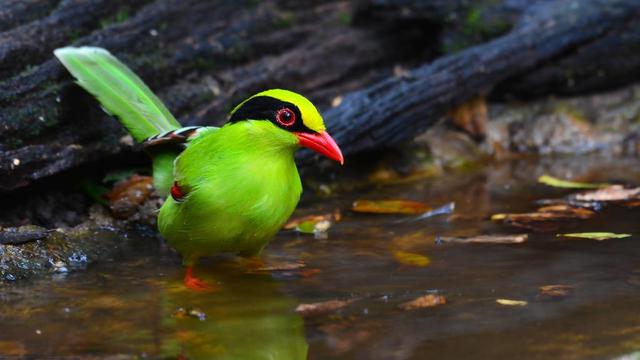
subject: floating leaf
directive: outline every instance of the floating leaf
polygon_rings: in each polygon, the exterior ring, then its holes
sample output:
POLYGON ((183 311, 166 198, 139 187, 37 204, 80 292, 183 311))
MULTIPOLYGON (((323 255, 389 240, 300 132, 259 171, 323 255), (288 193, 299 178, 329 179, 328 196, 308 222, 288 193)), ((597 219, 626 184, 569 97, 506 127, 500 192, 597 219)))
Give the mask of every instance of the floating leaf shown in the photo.
POLYGON ((395 251, 394 256, 395 260, 404 265, 414 266, 419 267, 423 267, 427 266, 430 262, 429 258, 425 256, 420 254, 402 251, 395 251))
POLYGON ((380 200, 376 201, 372 200, 358 200, 353 203, 352 210, 356 212, 367 213, 390 214, 422 214, 432 209, 425 204, 420 202, 405 200, 380 200))
POLYGON ((496 299, 496 302, 501 305, 510 306, 524 306, 528 305, 528 302, 526 301, 521 300, 503 299, 496 299))
POLYGON ((404 310, 413 310, 423 308, 432 307, 444 304, 446 304, 446 298, 441 295, 437 295, 429 294, 417 298, 413 300, 400 304, 399 307, 404 310))
POLYGON ((575 233, 557 234, 558 237, 567 237, 578 238, 591 239, 600 241, 617 238, 626 238, 632 236, 631 234, 618 233, 604 232, 586 232, 582 233, 575 233))
POLYGON ((564 285, 557 284, 553 285, 547 285, 539 287, 539 295, 546 297, 557 298, 565 297, 571 294, 573 290, 573 287, 569 285, 564 285))
POLYGON ((336 222, 340 221, 342 218, 341 210, 337 209, 331 213, 322 214, 318 215, 314 214, 296 218, 290 220, 285 224, 283 228, 288 230, 293 229, 299 228, 305 223, 310 223, 315 224, 323 221, 336 222))
POLYGON ((589 219, 595 216, 596 212, 584 208, 574 207, 564 204, 556 204, 539 208, 536 212, 528 213, 504 214, 498 214, 492 215, 491 220, 498 221, 503 221, 512 225, 527 228, 550 230, 556 228, 561 225, 561 221, 574 220, 580 220, 589 219))
POLYGON ((342 217, 340 210, 336 209, 333 213, 329 213, 320 215, 309 215, 291 220, 286 224, 284 225, 284 229, 293 229, 300 233, 309 234, 313 234, 317 237, 326 237, 327 232, 334 222, 340 221, 342 217))
POLYGON ((589 183, 570 181, 557 178, 547 175, 543 175, 538 178, 538 182, 547 185, 554 187, 561 188, 584 189, 588 189, 601 188, 605 187, 610 186, 610 184, 600 183, 589 183))
POLYGON ((301 304, 297 306, 295 311, 305 317, 314 316, 320 315, 335 311, 339 309, 343 308, 359 299, 339 300, 335 299, 331 300, 322 302, 306 304, 301 304))
POLYGON ((640 199, 640 187, 634 188, 625 188, 620 185, 613 185, 598 190, 580 193, 572 196, 571 198, 578 201, 589 202, 616 202, 637 200, 640 199))
POLYGON ((440 242, 447 243, 475 244, 483 243, 490 244, 517 244, 526 242, 528 239, 528 234, 506 234, 504 235, 484 235, 469 237, 439 237, 440 242))

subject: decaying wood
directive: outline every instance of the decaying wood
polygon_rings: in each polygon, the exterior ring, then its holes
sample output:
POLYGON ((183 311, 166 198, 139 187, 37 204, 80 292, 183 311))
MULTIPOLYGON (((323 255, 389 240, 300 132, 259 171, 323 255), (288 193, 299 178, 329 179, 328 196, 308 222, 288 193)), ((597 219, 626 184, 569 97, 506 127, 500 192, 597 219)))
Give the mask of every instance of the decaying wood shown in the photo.
MULTIPOLYGON (((119 125, 101 112, 94 101, 76 86, 51 54, 54 48, 67 45, 104 46, 132 67, 155 90, 184 124, 220 124, 233 103, 258 90, 273 87, 284 87, 303 92, 325 109, 337 95, 344 95, 341 104, 324 112, 329 126, 346 155, 404 141, 428 127, 449 108, 479 94, 534 94, 553 86, 561 92, 584 91, 636 80, 639 68, 639 0, 541 1, 519 10, 510 32, 485 43, 439 58, 412 71, 391 71, 396 64, 417 64, 434 59, 439 27, 451 26, 434 20, 403 21, 367 21, 350 26, 351 7, 342 1, 314 2, 269 1, 255 2, 184 0, 58 0, 10 1, 0 9, 0 190, 11 190, 45 177, 130 148, 119 125), (610 62, 611 54, 623 57, 610 62), (575 71, 567 77, 568 68, 575 71), (592 64, 588 59, 601 59, 592 64)), ((436 6, 449 3, 438 1, 422 10, 422 17, 430 11, 458 11, 436 6)), ((370 11, 369 16, 374 20, 383 13, 370 11)))
POLYGON ((129 146, 122 138, 125 134, 118 124, 103 114, 92 99, 71 83, 71 78, 52 56, 52 49, 67 45, 91 45, 106 47, 141 75, 185 124, 220 124, 226 120, 226 113, 234 103, 251 93, 264 88, 282 86, 303 92, 322 104, 328 104, 334 96, 363 86, 391 73, 392 64, 412 56, 415 46, 400 40, 421 34, 398 32, 382 33, 348 26, 349 7, 339 0, 325 3, 209 1, 188 0, 122 1, 90 0, 62 1, 30 0, 34 4, 51 10, 36 19, 17 3, 0 10, 0 18, 13 19, 14 26, 0 33, 0 190, 10 190, 30 183, 35 180, 121 151, 129 146))
MULTIPOLYGON (((340 106, 326 111, 326 117, 338 143, 345 144, 347 154, 404 141, 426 129, 450 108, 479 94, 490 94, 495 87, 502 85, 506 86, 514 79, 546 69, 549 62, 574 63, 583 58, 583 50, 602 58, 616 52, 611 48, 627 39, 631 42, 625 46, 639 46, 640 40, 631 29, 637 29, 640 25, 640 0, 598 0, 589 2, 555 1, 535 6, 525 13, 509 33, 484 44, 467 49, 459 53, 443 57, 403 75, 384 80, 372 86, 345 96, 340 106)), ((612 67, 617 63, 613 61, 605 71, 615 71, 612 67)), ((627 81, 637 80, 631 72, 627 81)))

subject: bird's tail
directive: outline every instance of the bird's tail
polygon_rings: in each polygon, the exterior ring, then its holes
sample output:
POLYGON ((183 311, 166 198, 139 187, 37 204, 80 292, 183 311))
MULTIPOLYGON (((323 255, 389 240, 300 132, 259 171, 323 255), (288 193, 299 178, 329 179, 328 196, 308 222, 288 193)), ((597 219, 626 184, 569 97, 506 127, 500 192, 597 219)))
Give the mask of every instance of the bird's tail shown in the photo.
MULTIPOLYGON (((105 49, 94 47, 66 47, 54 50, 54 54, 74 77, 79 85, 97 98, 106 112, 117 117, 120 122, 137 142, 142 142, 148 138, 161 133, 170 131, 182 127, 179 123, 160 100, 137 75, 105 49)), ((153 162, 154 184, 160 194, 167 194, 172 182, 173 162, 178 153, 173 151, 161 151, 152 153, 153 162)))

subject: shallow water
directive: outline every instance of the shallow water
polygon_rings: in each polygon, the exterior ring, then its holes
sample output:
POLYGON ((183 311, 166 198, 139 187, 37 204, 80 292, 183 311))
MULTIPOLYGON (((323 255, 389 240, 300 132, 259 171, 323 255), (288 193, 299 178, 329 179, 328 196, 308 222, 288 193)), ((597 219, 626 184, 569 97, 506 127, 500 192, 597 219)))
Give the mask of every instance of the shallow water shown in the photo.
POLYGON ((591 220, 564 223, 557 231, 531 234, 528 243, 505 245, 477 244, 435 244, 435 236, 464 236, 531 232, 487 220, 492 213, 534 210, 538 199, 559 197, 572 192, 538 185, 535 179, 544 172, 563 178, 581 175, 589 180, 640 184, 640 165, 637 161, 582 158, 537 161, 513 161, 404 184, 366 187, 362 190, 325 199, 306 198, 297 215, 329 212, 341 207, 344 219, 332 226, 324 240, 283 230, 264 252, 263 259, 266 264, 292 264, 303 260, 306 268, 257 274, 246 273, 244 264, 230 257, 207 259, 196 270, 199 276, 219 287, 215 293, 192 293, 181 286, 182 271, 178 255, 154 244, 139 244, 139 252, 123 254, 120 261, 95 265, 86 270, 3 287, 0 296, 0 354, 39 357, 47 355, 128 358, 247 359, 353 358, 358 359, 560 358, 564 359, 613 358, 640 350, 640 256, 638 210, 610 206, 591 220), (407 216, 356 214, 347 211, 352 200, 359 199, 412 199, 438 206, 454 200, 457 217, 440 216, 420 221, 405 221, 407 216), (347 306, 320 315, 304 317, 294 311, 299 304, 333 300, 355 300, 347 306), (557 238, 555 232, 606 231, 635 234, 631 238, 602 241, 557 238), (448 299, 445 305, 414 310, 402 310, 397 305, 435 291, 448 299), (429 266, 417 267, 399 263, 393 255, 399 250, 429 257, 429 266), (569 295, 553 299, 539 295, 540 285, 561 284, 574 287, 569 295), (527 306, 504 306, 495 302, 499 298, 527 301, 527 306), (199 311, 192 316, 179 314, 179 308, 199 311))

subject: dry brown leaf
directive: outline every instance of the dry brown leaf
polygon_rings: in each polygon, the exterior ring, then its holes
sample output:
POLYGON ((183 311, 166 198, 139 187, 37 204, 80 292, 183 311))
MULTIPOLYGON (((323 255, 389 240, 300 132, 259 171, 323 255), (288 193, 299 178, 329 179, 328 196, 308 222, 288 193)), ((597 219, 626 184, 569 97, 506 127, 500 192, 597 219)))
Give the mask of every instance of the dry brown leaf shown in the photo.
POLYGON ((153 191, 153 181, 152 177, 135 175, 116 184, 112 190, 104 195, 109 201, 109 206, 116 217, 123 218, 127 218, 137 211, 139 206, 147 200, 153 191))
POLYGON ((576 194, 571 197, 577 201, 590 202, 617 202, 639 200, 640 198, 640 187, 634 188, 625 188, 620 185, 614 185, 600 189, 576 194))
POLYGON ((484 97, 475 97, 467 102, 458 106, 450 111, 449 115, 456 126, 475 138, 483 138, 486 132, 486 125, 488 117, 487 105, 484 97))
POLYGON ((335 209, 332 213, 318 214, 313 214, 291 219, 285 224, 283 228, 288 230, 293 229, 304 223, 309 222, 316 224, 323 221, 338 222, 342 220, 342 215, 340 209, 335 209))
POLYGON ((555 284, 553 285, 546 285, 539 287, 539 295, 545 297, 558 298, 565 297, 571 294, 573 290, 573 286, 567 285, 555 284))
POLYGON ((6 340, 0 340, 0 353, 3 357, 6 356, 7 358, 16 357, 16 358, 21 357, 27 355, 27 350, 24 344, 20 342, 16 341, 6 340))
POLYGON ((526 242, 528 239, 528 234, 506 234, 504 235, 484 235, 469 237, 439 237, 440 241, 446 243, 476 244, 480 243, 493 244, 517 244, 526 242))
POLYGON ((503 221, 511 225, 539 230, 552 230, 558 227, 561 221, 574 220, 580 220, 589 219, 595 216, 595 212, 588 209, 570 206, 566 204, 556 204, 539 208, 536 212, 526 213, 504 214, 495 214, 490 218, 495 221, 503 221))
POLYGON ((400 304, 399 307, 404 310, 413 310, 423 308, 432 307, 440 305, 446 304, 446 298, 441 295, 428 294, 417 298, 413 300, 400 304))
POLYGON ((353 203, 351 211, 365 213, 390 214, 422 214, 432 209, 425 204, 420 202, 405 200, 358 200, 353 203))
POLYGON ((297 306, 295 311, 303 316, 307 317, 316 316, 329 313, 345 307, 359 299, 355 299, 341 300, 334 299, 328 301, 306 304, 301 304, 297 306))

